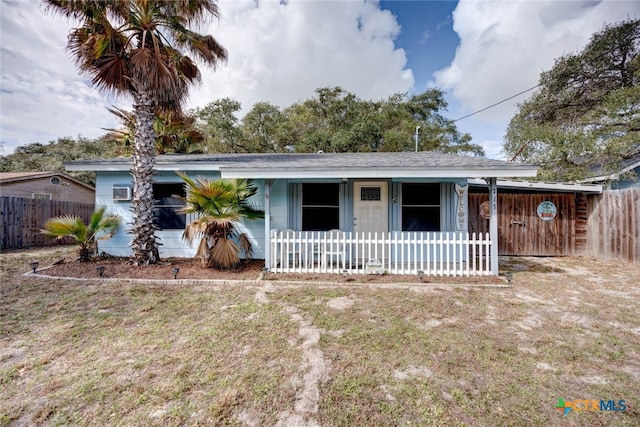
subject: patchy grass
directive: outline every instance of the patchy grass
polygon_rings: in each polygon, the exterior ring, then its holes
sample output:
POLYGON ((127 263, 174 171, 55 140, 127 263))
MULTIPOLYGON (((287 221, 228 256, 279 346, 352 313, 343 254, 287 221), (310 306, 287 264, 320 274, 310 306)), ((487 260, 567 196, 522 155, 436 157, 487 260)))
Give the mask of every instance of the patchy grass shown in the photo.
POLYGON ((480 289, 412 287, 405 290, 350 283, 319 287, 311 283, 292 287, 272 280, 233 286, 189 286, 53 281, 22 277, 32 259, 44 265, 58 259, 71 249, 55 249, 0 254, 0 425, 140 425, 151 424, 176 425, 299 425, 303 424, 342 425, 638 425, 640 421, 640 301, 640 266, 583 258, 501 258, 501 270, 514 272, 514 288, 480 289), (558 399, 626 400, 627 411, 614 413, 571 412, 565 417, 554 407, 558 399))

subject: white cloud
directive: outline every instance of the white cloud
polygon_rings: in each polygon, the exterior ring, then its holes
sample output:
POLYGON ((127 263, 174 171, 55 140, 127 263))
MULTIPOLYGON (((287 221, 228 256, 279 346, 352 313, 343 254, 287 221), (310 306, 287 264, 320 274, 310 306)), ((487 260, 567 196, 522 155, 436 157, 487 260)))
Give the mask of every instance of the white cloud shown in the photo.
POLYGON ((414 82, 411 70, 407 70, 405 51, 395 48, 394 41, 401 28, 390 12, 381 10, 377 3, 358 1, 328 2, 324 1, 290 1, 287 5, 274 1, 240 1, 222 0, 220 4, 222 15, 220 21, 209 26, 208 32, 216 37, 229 51, 229 62, 215 72, 205 74, 203 87, 193 91, 190 104, 200 106, 218 98, 228 96, 240 101, 246 111, 257 101, 266 101, 282 106, 310 97, 316 88, 326 86, 340 86, 367 99, 378 99, 394 93, 408 91, 414 82))
MULTIPOLYGON (((489 106, 537 84, 540 73, 551 68, 555 59, 565 54, 579 52, 589 40, 592 34, 602 29, 604 25, 640 16, 640 2, 611 0, 597 1, 539 1, 517 0, 502 1, 490 0, 460 0, 453 14, 453 26, 460 39, 454 59, 448 67, 434 73, 435 79, 429 84, 446 91, 452 117, 461 117, 489 106)), ((484 147, 487 157, 503 159, 502 142, 508 123, 517 110, 517 104, 527 99, 533 92, 529 92, 504 103, 456 123, 460 130, 471 134, 474 142, 484 147)))
MULTIPOLYGON (((326 86, 341 86, 367 99, 376 99, 409 90, 414 83, 412 71, 406 68, 405 51, 395 48, 394 41, 400 28, 394 16, 372 1, 310 1, 292 0, 285 4, 272 0, 221 0, 221 19, 209 25, 205 30, 216 37, 229 51, 229 61, 215 71, 202 66, 203 85, 193 88, 188 107, 201 106, 216 99, 227 96, 238 99, 247 111, 256 101, 267 101, 282 106, 311 97, 316 88, 326 86)), ((89 85, 86 78, 79 75, 69 55, 65 50, 66 36, 73 24, 62 17, 44 13, 40 3, 35 0, 5 1, 1 3, 1 36, 2 90, 0 99, 2 112, 0 139, 6 142, 4 154, 11 152, 16 145, 53 140, 58 137, 83 135, 93 137, 103 134, 102 128, 117 126, 117 121, 105 108, 115 102, 89 85)), ((119 104, 126 107, 130 102, 120 99, 119 104)))
MULTIPOLYGON (((604 25, 640 16, 640 2, 634 1, 483 1, 461 0, 453 14, 454 28, 460 39, 454 60, 448 67, 435 73, 434 85, 448 91, 461 106, 459 113, 465 114, 488 106, 537 84, 540 72, 552 68, 555 59, 565 54, 578 52, 585 46, 592 34, 602 29, 604 25)), ((530 93, 474 116, 473 121, 502 121, 506 125, 515 112, 517 103, 525 100, 530 93)))
POLYGON ((0 100, 2 131, 0 137, 5 143, 4 154, 9 153, 18 145, 36 142, 46 143, 59 137, 84 135, 91 138, 106 132, 100 128, 115 126, 117 122, 105 107, 114 103, 88 85, 85 79, 79 75, 65 48, 69 24, 65 19, 45 14, 39 3, 34 1, 11 1, 2 3, 1 28, 2 32, 1 61, 2 65, 1 78, 2 87, 0 100))

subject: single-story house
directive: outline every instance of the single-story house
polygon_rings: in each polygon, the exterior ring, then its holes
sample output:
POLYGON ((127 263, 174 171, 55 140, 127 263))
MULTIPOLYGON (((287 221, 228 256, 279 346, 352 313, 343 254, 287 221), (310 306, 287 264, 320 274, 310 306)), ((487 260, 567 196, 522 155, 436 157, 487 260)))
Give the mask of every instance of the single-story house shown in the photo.
POLYGON ((63 172, 0 172, 0 196, 5 197, 13 197, 80 202, 85 203, 94 203, 95 196, 95 192, 93 187, 63 172))
MULTIPOLYGON (((404 274, 497 274, 497 178, 535 176, 538 168, 534 166, 491 159, 430 152, 401 152, 397 153, 334 153, 163 155, 156 156, 154 192, 160 251, 162 257, 191 257, 196 251, 181 239, 185 226, 192 218, 179 214, 181 202, 172 195, 184 195, 185 186, 175 171, 182 171, 193 177, 251 179, 259 190, 255 201, 265 212, 265 219, 245 222, 242 227, 253 243, 255 258, 264 259, 266 268, 275 272, 339 272, 344 273, 382 272, 404 274), (492 210, 490 235, 468 235, 468 182, 470 178, 484 179, 488 183, 492 210)), ((108 211, 122 216, 124 225, 129 223, 132 182, 130 157, 110 159, 74 161, 66 164, 67 170, 88 170, 96 172, 96 206, 108 206, 108 211)), ((100 250, 115 255, 130 256, 129 236, 124 229, 111 239, 100 242, 100 250)))

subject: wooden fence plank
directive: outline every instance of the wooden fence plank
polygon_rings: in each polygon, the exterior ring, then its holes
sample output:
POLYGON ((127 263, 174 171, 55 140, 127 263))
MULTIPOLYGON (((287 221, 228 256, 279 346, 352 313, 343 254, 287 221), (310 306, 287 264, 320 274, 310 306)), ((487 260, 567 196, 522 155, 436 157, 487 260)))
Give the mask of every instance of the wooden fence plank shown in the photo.
POLYGON ((620 259, 633 262, 640 262, 640 189, 612 190, 606 191, 600 196, 594 197, 588 202, 587 246, 589 255, 597 257, 612 259, 620 259))
POLYGON ((9 197, 0 197, 0 214, 2 224, 0 238, 0 250, 15 249, 38 246, 44 246, 58 243, 47 239, 40 232, 46 221, 50 218, 62 215, 78 215, 87 223, 95 208, 95 204, 64 201, 9 197))

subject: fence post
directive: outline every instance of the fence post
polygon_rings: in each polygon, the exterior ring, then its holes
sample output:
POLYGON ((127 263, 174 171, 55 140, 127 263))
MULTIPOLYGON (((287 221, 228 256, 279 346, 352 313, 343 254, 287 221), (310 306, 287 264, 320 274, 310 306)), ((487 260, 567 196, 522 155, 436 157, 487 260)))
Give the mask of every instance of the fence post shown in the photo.
POLYGON ((497 185, 497 179, 496 177, 489 178, 490 194, 490 238, 491 242, 490 253, 490 271, 492 275, 498 275, 498 208, 497 185))

